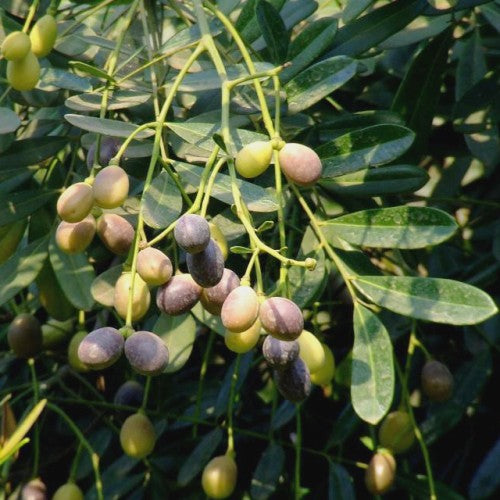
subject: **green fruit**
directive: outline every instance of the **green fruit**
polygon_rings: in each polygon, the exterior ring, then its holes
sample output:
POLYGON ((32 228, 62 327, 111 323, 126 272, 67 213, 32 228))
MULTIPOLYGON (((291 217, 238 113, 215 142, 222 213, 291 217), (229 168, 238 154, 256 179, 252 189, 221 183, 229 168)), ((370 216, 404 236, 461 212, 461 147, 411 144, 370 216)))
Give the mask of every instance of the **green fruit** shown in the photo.
POLYGON ((70 334, 73 328, 73 319, 68 319, 64 321, 61 321, 51 318, 42 326, 43 346, 44 349, 51 349, 56 348, 66 341, 70 334))
POLYGON ((108 166, 99 171, 95 178, 92 186, 95 203, 102 208, 110 209, 120 207, 128 196, 129 188, 129 179, 127 174, 120 166, 108 166))
POLYGON ((59 215, 64 221, 73 223, 82 221, 90 212, 94 204, 93 191, 91 186, 84 182, 78 182, 68 187, 60 196, 57 202, 57 211, 59 215))
POLYGON ((272 145, 270 141, 255 141, 243 147, 237 154, 235 160, 235 165, 236 169, 241 176, 247 178, 253 178, 263 173, 269 166, 272 158, 273 150, 272 145))
POLYGON ((96 232, 96 222, 94 217, 90 214, 81 221, 74 223, 70 223, 65 221, 61 221, 56 230, 55 239, 58 246, 64 253, 73 254, 83 252, 90 244, 96 232))
POLYGON ((16 31, 9 34, 4 40, 1 46, 1 52, 5 59, 11 61, 18 61, 25 58, 28 54, 31 48, 31 42, 29 36, 21 31, 16 31))
POLYGON ((168 256, 156 248, 149 247, 139 251, 137 258, 137 271, 143 280, 148 284, 152 286, 162 285, 168 281, 172 276, 173 269, 172 264, 168 256))
POLYGON ((322 343, 322 346, 324 350, 325 357, 325 361, 321 367, 313 373, 311 373, 311 381, 315 384, 321 386, 326 386, 332 382, 335 372, 335 361, 333 353, 329 347, 326 344, 322 343))
POLYGON ((84 498, 83 492, 81 490, 75 483, 68 482, 57 489, 52 498, 52 500, 83 500, 84 498))
POLYGON ((129 250, 135 236, 135 232, 133 226, 124 218, 116 214, 106 213, 101 216, 97 221, 97 233, 99 237, 108 250, 118 255, 125 255, 129 250))
POLYGON ((375 495, 382 494, 389 490, 393 483, 395 478, 396 462, 394 458, 390 453, 378 453, 374 454, 365 473, 365 484, 369 492, 375 495))
POLYGON ((221 319, 225 328, 233 332, 242 332, 250 328, 255 322, 259 313, 259 301, 256 293, 250 286, 239 286, 230 292, 222 306, 221 313, 221 319))
POLYGON ((299 307, 292 301, 283 297, 273 297, 265 300, 261 305, 259 316, 263 327, 269 334, 280 340, 287 341, 295 340, 299 337, 303 330, 304 324, 303 316, 299 307))
POLYGON ((34 89, 38 82, 40 75, 40 66, 38 60, 32 52, 29 52, 24 59, 13 61, 8 61, 6 74, 8 82, 15 90, 22 91, 28 91, 34 89))
POLYGON ((435 360, 429 360, 424 366, 421 373, 421 380, 422 390, 427 397, 432 401, 439 402, 444 402, 452 397, 454 383, 453 376, 446 365, 435 360))
POLYGON ((57 26, 56 21, 52 15, 43 15, 33 26, 30 33, 31 45, 32 50, 35 55, 40 58, 48 55, 54 46, 57 38, 57 26))
POLYGON ((311 374, 321 369, 325 362, 326 357, 324 349, 322 344, 313 334, 306 330, 303 330, 297 340, 299 344, 300 348, 299 356, 306 364, 311 374))
POLYGON ((6 261, 16 250, 24 234, 27 224, 27 219, 23 219, 6 225, 0 226, 0 264, 6 261))
POLYGON ((236 353, 246 353, 255 347, 260 338, 261 326, 260 321, 258 318, 253 325, 248 329, 242 332, 233 332, 226 329, 224 340, 225 338, 225 343, 228 349, 236 353))
POLYGON ((289 180, 301 186, 308 186, 313 184, 321 177, 322 169, 322 164, 318 155, 310 148, 304 145, 295 143, 287 143, 279 152, 279 157, 280 168, 289 180))
POLYGON ((37 319, 32 315, 27 313, 23 313, 16 316, 9 326, 7 332, 7 338, 9 346, 19 358, 29 358, 33 357, 41 351, 43 343, 41 326, 37 319))
POLYGON ((83 339, 87 336, 87 332, 81 331, 75 334, 71 339, 68 345, 67 353, 69 365, 77 372, 86 372, 90 370, 90 367, 81 361, 78 355, 78 349, 83 339))
POLYGON ((390 450, 396 454, 402 453, 408 450, 413 444, 415 439, 415 435, 409 414, 407 412, 398 410, 390 413, 385 417, 379 429, 378 437, 381 446, 390 450))
POLYGON ((134 458, 141 459, 151 454, 154 448, 156 440, 156 434, 153 425, 146 415, 139 413, 135 413, 127 418, 120 429, 120 440, 123 451, 129 456, 134 458))
POLYGON ((227 241, 224 235, 218 226, 214 222, 209 222, 210 234, 211 238, 216 242, 220 249, 223 256, 224 260, 226 260, 228 256, 228 246, 227 241))
POLYGON ((205 467, 202 476, 202 486, 205 493, 208 497, 215 499, 223 499, 229 497, 233 492, 235 488, 237 479, 237 467, 234 459, 227 455, 214 457, 205 467))
MULTIPOLYGON (((144 281, 137 273, 135 277, 132 304, 132 321, 136 321, 142 318, 148 311, 150 304, 150 293, 146 283, 144 281)), ((114 298, 114 307, 120 317, 126 320, 128 303, 132 279, 132 274, 128 272, 122 274, 117 281, 115 285, 114 298)))

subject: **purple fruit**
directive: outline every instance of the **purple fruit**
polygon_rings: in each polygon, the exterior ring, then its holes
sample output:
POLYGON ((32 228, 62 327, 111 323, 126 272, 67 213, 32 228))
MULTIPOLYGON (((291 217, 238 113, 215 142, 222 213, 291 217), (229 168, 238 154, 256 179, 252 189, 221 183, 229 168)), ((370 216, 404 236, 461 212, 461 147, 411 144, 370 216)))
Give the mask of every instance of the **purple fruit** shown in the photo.
POLYGON ((219 283, 223 275, 224 269, 224 259, 221 251, 218 245, 211 239, 206 248, 201 252, 194 254, 187 254, 186 261, 189 272, 195 281, 201 286, 206 288, 215 286, 219 283))
POLYGON ((201 292, 201 288, 193 279, 189 274, 174 275, 166 284, 158 288, 157 292, 156 301, 158 308, 165 313, 171 315, 179 315, 189 311, 199 300, 201 292))
POLYGON ((123 337, 117 329, 110 327, 103 327, 89 333, 80 343, 78 350, 78 356, 81 361, 91 368, 97 370, 103 369, 112 365, 120 356, 123 350, 124 342, 123 337))
POLYGON ((178 221, 174 230, 174 236, 177 244, 187 252, 193 254, 201 252, 206 248, 210 241, 210 228, 208 222, 201 216, 193 214, 184 214, 178 221))
POLYGON ((125 343, 124 348, 125 354, 133 369, 143 375, 158 375, 163 372, 168 362, 169 355, 166 347, 161 338, 149 331, 139 331, 128 337, 125 343))
POLYGON ((262 348, 263 355, 269 365, 276 369, 283 369, 298 358, 300 349, 298 341, 282 341, 277 339, 270 335, 265 338, 262 348))

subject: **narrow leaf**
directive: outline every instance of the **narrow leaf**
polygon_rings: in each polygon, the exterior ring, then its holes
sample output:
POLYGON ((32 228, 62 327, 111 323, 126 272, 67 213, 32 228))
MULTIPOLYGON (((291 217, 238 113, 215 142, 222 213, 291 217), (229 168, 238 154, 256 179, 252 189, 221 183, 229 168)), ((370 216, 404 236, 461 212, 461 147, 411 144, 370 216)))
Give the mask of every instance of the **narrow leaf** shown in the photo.
POLYGON ((469 486, 469 497, 473 500, 487 498, 494 494, 500 487, 500 476, 498 473, 498 465, 500 462, 500 439, 499 438, 490 450, 476 471, 469 486))
POLYGON ((272 4, 265 0, 258 0, 255 7, 255 14, 261 31, 267 46, 267 49, 274 63, 279 64, 284 62, 288 51, 289 36, 286 28, 278 10, 272 4))
POLYGON ((13 110, 4 107, 0 107, 0 135, 9 133, 14 131, 20 126, 21 122, 17 114, 13 110))
MULTIPOLYGON (((72 114, 67 114, 63 116, 68 122, 77 127, 89 131, 108 136, 121 137, 127 137, 139 127, 134 124, 126 122, 115 120, 72 114)), ((152 129, 146 129, 136 134, 135 138, 138 139, 146 138, 154 135, 155 131, 152 129)))
POLYGON ((15 141, 5 152, 0 155, 0 176, 4 167, 9 169, 13 164, 17 167, 36 165, 58 153, 69 141, 66 137, 51 136, 47 137, 39 137, 15 141))
POLYGON ((328 500, 335 500, 339 499, 346 500, 355 500, 356 496, 354 490, 352 477, 342 465, 336 463, 330 462, 328 476, 328 500))
POLYGON ((0 226, 1 226, 23 219, 31 214, 54 198, 58 191, 54 190, 47 191, 41 190, 30 190, 26 191, 19 191, 2 195, 2 199, 0 201, 0 226))
MULTIPOLYGON (((107 109, 111 110, 126 109, 143 104, 151 98, 151 94, 129 90, 120 90, 114 92, 113 95, 108 98, 108 104, 107 109)), ((65 104, 68 108, 78 111, 88 112, 93 111, 100 111, 103 95, 97 91, 92 93, 85 93, 73 96, 66 99, 65 104)))
POLYGON ((257 500, 266 500, 274 493, 285 462, 285 454, 281 446, 275 443, 270 443, 262 455, 259 461, 251 482, 250 494, 252 499, 257 500))

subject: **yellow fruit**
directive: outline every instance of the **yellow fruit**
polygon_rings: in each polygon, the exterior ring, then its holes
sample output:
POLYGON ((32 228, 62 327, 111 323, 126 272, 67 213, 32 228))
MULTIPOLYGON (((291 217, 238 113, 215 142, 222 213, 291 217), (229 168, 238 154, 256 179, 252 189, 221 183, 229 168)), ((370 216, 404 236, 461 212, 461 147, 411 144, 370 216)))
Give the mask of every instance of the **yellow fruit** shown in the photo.
POLYGON ((372 458, 365 473, 365 483, 368 491, 374 495, 382 494, 389 490, 393 483, 395 478, 396 464, 394 457, 388 453, 376 453, 372 458))
POLYGON ((137 258, 137 271, 143 280, 150 285, 154 286, 166 283, 172 276, 173 269, 172 264, 168 256, 156 248, 149 247, 139 251, 137 258))
POLYGON ((325 352, 322 343, 310 332, 304 329, 297 340, 299 342, 300 350, 299 356, 306 364, 311 374, 319 370, 325 362, 325 352))
POLYGON ((31 48, 31 42, 29 36, 21 31, 16 31, 9 34, 4 40, 1 46, 1 52, 5 59, 12 61, 17 61, 25 58, 28 54, 31 48))
POLYGON ((38 60, 32 52, 29 52, 24 59, 13 61, 8 61, 6 74, 8 82, 15 90, 22 91, 28 91, 33 89, 39 81, 40 73, 40 66, 38 60))
POLYGON ((31 47, 34 54, 38 57, 43 57, 49 54, 54 46, 57 36, 57 25, 53 16, 49 15, 43 15, 34 25, 30 33, 31 47))
POLYGON ((236 169, 241 176, 247 178, 253 178, 261 174, 269 167, 272 157, 273 149, 270 141, 255 141, 243 147, 237 154, 235 158, 235 165, 236 169))
POLYGON ((92 187, 94 199, 97 205, 103 208, 110 209, 120 207, 128 196, 129 188, 129 178, 125 171, 120 166, 109 166, 102 169, 96 176, 92 187))
POLYGON ((83 500, 84 496, 80 488, 74 483, 68 482, 57 489, 52 498, 52 500, 83 500))
POLYGON ((83 252, 91 242, 96 232, 96 222, 94 217, 90 214, 81 221, 74 223, 63 221, 58 225, 55 236, 56 243, 61 250, 66 253, 71 254, 83 252))
POLYGON ((205 493, 208 497, 216 499, 223 499, 229 497, 235 489, 237 478, 237 467, 234 459, 227 455, 214 457, 204 468, 202 476, 202 486, 205 493))
POLYGON ((225 343, 228 349, 237 353, 245 353, 251 350, 257 343, 260 337, 261 327, 260 321, 258 318, 253 325, 248 329, 242 332, 233 332, 226 329, 225 336, 225 343))
MULTIPOLYGON (((150 301, 150 293, 146 283, 144 281, 138 274, 135 275, 134 287, 132 303, 132 321, 135 321, 143 317, 149 309, 150 301)), ((123 273, 117 281, 115 285, 114 300, 114 306, 118 314, 125 319, 127 314, 127 309, 132 277, 132 273, 123 273)))
POLYGON ((59 215, 64 221, 73 223, 82 221, 90 212, 94 204, 93 191, 91 186, 84 182, 78 182, 68 187, 59 197, 57 203, 57 211, 59 215))
POLYGON ((226 260, 228 256, 228 246, 227 241, 224 235, 218 226, 214 222, 209 222, 210 234, 211 238, 216 242, 220 249, 223 256, 224 260, 226 260))
POLYGON ((153 425, 147 416, 139 412, 128 417, 123 424, 120 430, 120 440, 123 451, 129 456, 134 458, 141 459, 147 456, 153 451, 156 440, 156 434, 153 425))
POLYGON ((325 344, 321 343, 324 350, 325 357, 325 361, 322 366, 318 370, 311 374, 311 381, 315 384, 321 386, 325 386, 329 384, 333 379, 335 372, 335 361, 332 350, 325 344))
POLYGON ((415 439, 415 435, 409 414, 407 412, 398 410, 390 413, 385 417, 379 429, 378 437, 381 446, 390 450, 396 454, 402 453, 408 450, 413 444, 415 439))

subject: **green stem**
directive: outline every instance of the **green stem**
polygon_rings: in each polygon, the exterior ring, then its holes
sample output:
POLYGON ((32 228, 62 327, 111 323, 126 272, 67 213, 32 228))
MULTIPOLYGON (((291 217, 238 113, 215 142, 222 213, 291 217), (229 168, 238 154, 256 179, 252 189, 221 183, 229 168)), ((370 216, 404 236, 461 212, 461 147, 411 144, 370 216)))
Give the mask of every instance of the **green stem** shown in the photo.
POLYGON ((76 477, 77 470, 83 448, 81 441, 80 441, 77 448, 74 459, 73 460, 69 474, 68 481, 70 482, 74 482, 76 477))
POLYGON ((243 286, 250 286, 250 275, 255 263, 258 261, 259 248, 255 248, 248 264, 245 272, 240 281, 240 285, 243 286))
POLYGON ((29 9, 28 14, 25 20, 25 22, 22 29, 22 32, 27 33, 28 33, 29 28, 32 21, 35 15, 36 11, 37 7, 38 9, 39 0, 33 0, 33 1, 29 9))
POLYGON ((294 486, 294 497, 296 500, 300 500, 301 496, 302 496, 300 483, 301 473, 301 454, 302 436, 302 432, 301 411, 300 404, 297 404, 296 413, 296 427, 295 450, 295 463, 294 486))
POLYGON ((206 186, 203 201, 200 212, 201 217, 205 217, 210 199, 211 192, 217 175, 224 164, 225 164, 226 160, 225 158, 220 158, 211 173, 206 186))
MULTIPOLYGON (((33 463, 32 476, 37 478, 38 474, 40 456, 40 429, 38 421, 34 424, 33 433, 33 463)), ((36 373, 34 359, 28 359, 28 364, 30 369, 32 381, 33 394, 34 406, 39 402, 39 385, 36 373)))
POLYGON ((144 412, 147 406, 149 396, 150 392, 152 378, 151 376, 147 376, 146 378, 146 382, 145 387, 143 399, 140 411, 144 412))
POLYGON ((238 379, 238 374, 241 357, 239 353, 236 358, 234 369, 231 380, 230 393, 228 403, 227 413, 228 417, 227 431, 228 437, 228 444, 226 452, 226 455, 229 455, 234 458, 235 457, 234 442, 233 415, 233 408, 236 395, 236 387, 238 379))
POLYGON ((0 97, 0 104, 1 104, 3 100, 7 97, 10 92, 12 88, 11 86, 8 86, 1 96, 0 97))

